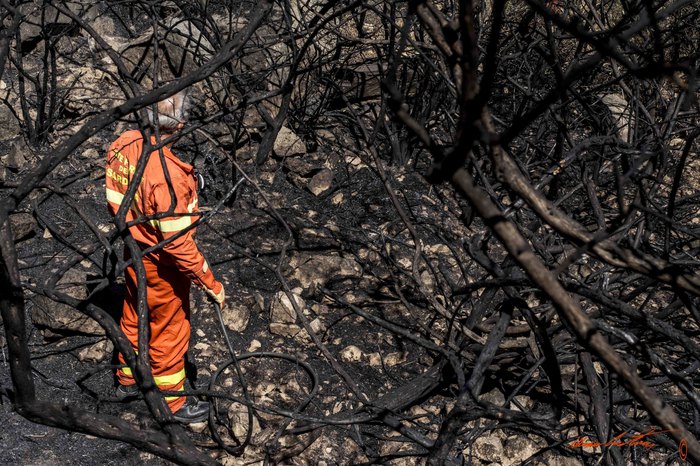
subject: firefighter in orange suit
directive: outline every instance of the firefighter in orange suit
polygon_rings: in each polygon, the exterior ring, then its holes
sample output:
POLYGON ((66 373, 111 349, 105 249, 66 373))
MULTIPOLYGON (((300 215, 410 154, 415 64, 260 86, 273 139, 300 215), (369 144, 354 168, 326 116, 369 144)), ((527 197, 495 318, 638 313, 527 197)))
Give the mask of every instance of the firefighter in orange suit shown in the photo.
MULTIPOLYGON (((179 159, 170 149, 169 145, 144 154, 144 140, 141 131, 131 130, 121 135, 109 148, 106 167, 106 196, 111 214, 116 214, 133 179, 140 157, 148 157, 145 170, 126 215, 126 222, 138 222, 128 229, 142 250, 168 240, 167 244, 143 256, 143 263, 146 273, 146 287, 150 332, 150 362, 156 384, 163 390, 184 390, 185 372, 185 354, 189 346, 190 332, 190 311, 189 298, 191 281, 203 288, 211 298, 223 306, 225 294, 222 284, 216 280, 207 262, 194 242, 195 229, 190 226, 197 218, 198 207, 197 184, 193 167, 179 159)), ((153 130, 156 126, 163 141, 183 128, 186 118, 186 94, 180 93, 158 103, 156 112, 149 111, 150 122, 153 130)), ((120 326, 136 351, 138 340, 137 297, 137 282, 134 269, 131 265, 125 271, 126 293, 120 326)), ((175 419, 180 422, 199 422, 208 416, 209 405, 192 397, 176 397, 165 397, 175 419)), ((138 390, 130 369, 124 366, 116 372, 119 383, 117 393, 121 396, 136 395, 138 390)), ((151 136, 151 145, 156 145, 156 138, 151 136)), ((120 362, 124 364, 123 356, 119 354, 120 362)))

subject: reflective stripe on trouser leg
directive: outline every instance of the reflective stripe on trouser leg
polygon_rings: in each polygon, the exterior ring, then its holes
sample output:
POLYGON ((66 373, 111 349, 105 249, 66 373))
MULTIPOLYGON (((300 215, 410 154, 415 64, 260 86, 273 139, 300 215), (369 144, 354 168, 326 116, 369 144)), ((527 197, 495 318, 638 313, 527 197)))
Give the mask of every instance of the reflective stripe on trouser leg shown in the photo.
POLYGON ((119 358, 120 364, 124 364, 124 367, 118 368, 117 371, 117 377, 121 385, 133 385, 135 382, 131 368, 127 366, 123 356, 119 353, 119 358))
MULTIPOLYGON (((184 383, 186 376, 184 367, 176 373, 167 375, 154 376, 154 380, 159 389, 166 391, 184 391, 184 383)), ((122 385, 132 385, 134 382, 132 372, 130 368, 128 366, 118 369, 122 374, 118 374, 122 385), (123 381, 129 381, 129 378, 132 383, 123 383, 123 381)), ((168 404, 178 404, 180 396, 168 396, 164 398, 168 404)))
MULTIPOLYGON (((159 387, 164 390, 182 390, 184 383, 184 357, 188 348, 190 335, 189 310, 189 298, 190 280, 175 268, 163 265, 147 255, 142 261, 146 272, 147 290, 147 300, 149 311, 150 341, 149 358, 155 380, 159 387)), ((137 297, 136 277, 133 268, 129 267, 125 271, 126 293, 120 326, 130 341, 133 347, 137 349, 138 335, 138 320, 136 307, 137 297)), ((174 413, 185 403, 185 397, 167 397, 168 405, 174 413)), ((133 378, 121 370, 117 372, 121 383, 127 385, 133 382, 133 378)), ((119 359, 123 362, 121 354, 119 359)))
MULTIPOLYGON (((184 366, 183 369, 174 374, 157 376, 154 377, 156 383, 161 390, 178 391, 184 391, 185 371, 184 366)), ((168 396, 164 398, 169 405, 170 405, 181 400, 184 404, 184 398, 177 396, 168 396)), ((173 409, 172 405, 170 409, 173 409)))

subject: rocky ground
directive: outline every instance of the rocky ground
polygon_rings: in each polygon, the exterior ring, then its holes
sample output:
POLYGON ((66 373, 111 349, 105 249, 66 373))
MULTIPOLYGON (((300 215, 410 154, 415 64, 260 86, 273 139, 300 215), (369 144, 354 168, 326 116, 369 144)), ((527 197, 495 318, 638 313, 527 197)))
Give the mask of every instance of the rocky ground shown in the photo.
MULTIPOLYGON (((310 340, 308 333, 297 325, 294 311, 273 269, 281 262, 283 274, 299 304, 305 307, 309 325, 329 348, 368 396, 375 398, 429 367, 433 358, 343 309, 334 307, 320 297, 318 286, 328 286, 355 302, 369 299, 370 281, 377 287, 377 271, 366 271, 362 260, 373 252, 351 242, 382 234, 381 221, 392 217, 376 177, 357 157, 344 160, 342 154, 296 154, 295 158, 273 159, 253 176, 259 189, 245 183, 232 207, 223 210, 198 232, 198 242, 227 288, 230 305, 223 313, 237 352, 271 351, 296 357, 312 366, 320 379, 319 392, 305 412, 317 416, 350 411, 356 404, 310 340), (279 254, 288 239, 286 231, 271 214, 273 208, 293 228, 294 238, 284 257, 279 254)), ((40 393, 47 397, 60 396, 132 419, 144 407, 140 400, 127 405, 103 400, 112 395, 113 383, 110 367, 112 346, 101 335, 101 328, 75 311, 41 296, 31 295, 28 300, 34 360, 40 393)), ((55 458, 75 464, 89 464, 119 454, 119 461, 137 461, 144 456, 127 447, 28 423, 11 412, 11 404, 5 399, 3 416, 22 427, 3 434, 9 463, 19 458, 24 463, 55 462, 55 458), (70 437, 83 439, 79 448, 86 452, 76 458, 72 449, 56 448, 70 437)), ((16 225, 24 224, 28 238, 20 243, 20 259, 27 281, 39 284, 44 277, 35 274, 40 270, 49 276, 54 269, 46 269, 47 262, 60 266, 65 247, 53 240, 49 223, 71 241, 90 241, 85 231, 79 231, 69 217, 62 219, 54 199, 49 199, 41 211, 51 218, 46 225, 27 215, 15 215, 16 225)), ((294 364, 270 360, 253 360, 242 363, 252 395, 263 405, 281 397, 293 409, 295 398, 308 392, 310 379, 297 371, 294 364)), ((193 294, 193 331, 191 355, 197 365, 197 387, 204 387, 217 367, 229 358, 213 309, 196 290, 193 294)), ((102 148, 97 147, 78 156, 84 167, 90 167, 85 178, 68 188, 104 232, 112 229, 106 212, 102 176, 102 148)), ((334 462, 342 458, 363 457, 362 451, 339 432, 310 445, 307 455, 334 462), (346 451, 339 455, 337 445, 346 445, 346 451)), ((86 260, 63 276, 58 288, 78 298, 88 296, 84 284, 91 274, 99 274, 99 256, 86 260)), ((254 439, 263 438, 279 424, 268 420, 269 427, 257 432, 245 458, 261 458, 262 451, 254 439)), ((3 388, 9 386, 8 366, 2 365, 3 388)), ((118 300, 119 286, 112 287, 113 298, 118 300)), ((222 380, 224 386, 232 387, 231 377, 222 380)))

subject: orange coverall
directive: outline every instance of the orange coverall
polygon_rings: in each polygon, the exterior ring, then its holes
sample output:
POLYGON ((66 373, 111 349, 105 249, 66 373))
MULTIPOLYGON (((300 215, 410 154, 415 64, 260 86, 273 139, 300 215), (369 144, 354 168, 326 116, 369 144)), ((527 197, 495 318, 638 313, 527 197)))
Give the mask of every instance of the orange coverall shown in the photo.
MULTIPOLYGON (((162 151, 174 195, 172 199, 158 149, 151 153, 142 178, 126 216, 127 222, 165 212, 172 212, 173 216, 147 220, 130 227, 130 233, 143 250, 180 233, 178 237, 159 249, 142 257, 146 273, 150 331, 150 361, 156 384, 163 390, 183 390, 185 377, 184 357, 189 345, 190 331, 190 312, 189 297, 191 281, 218 294, 221 290, 221 284, 215 280, 207 262, 194 241, 194 227, 183 234, 182 230, 190 226, 198 217, 192 214, 198 212, 198 202, 193 167, 177 158, 168 148, 163 147, 162 151)), ((114 215, 120 207, 142 154, 143 136, 139 130, 131 130, 121 135, 109 148, 106 167, 106 195, 110 211, 114 215)), ((136 351, 138 340, 137 303, 137 283, 134 269, 130 266, 125 271, 126 290, 121 327, 136 351)), ((135 381, 129 367, 117 370, 117 376, 121 385, 133 385, 135 381)), ((185 397, 165 397, 170 408, 174 413, 185 403, 185 397)), ((119 354, 120 363, 124 364, 123 356, 119 354)))

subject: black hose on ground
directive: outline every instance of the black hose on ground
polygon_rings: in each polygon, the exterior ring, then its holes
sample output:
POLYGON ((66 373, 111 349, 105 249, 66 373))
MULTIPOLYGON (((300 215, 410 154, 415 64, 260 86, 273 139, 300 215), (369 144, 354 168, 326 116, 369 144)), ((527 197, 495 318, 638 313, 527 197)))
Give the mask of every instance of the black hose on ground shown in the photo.
MULTIPOLYGON (((243 353, 237 356, 230 341, 221 310, 220 304, 215 303, 214 307, 231 359, 220 366, 212 376, 209 386, 210 391, 214 390, 220 376, 227 368, 233 364, 242 389, 248 412, 248 426, 245 440, 233 447, 226 444, 219 434, 216 428, 217 424, 226 424, 219 419, 216 397, 211 397, 210 401, 212 405, 209 414, 209 426, 212 437, 222 449, 233 455, 241 455, 246 447, 250 442, 253 428, 253 404, 250 399, 246 383, 241 370, 239 362, 245 360, 253 358, 271 358, 284 360, 292 362, 301 367, 307 374, 311 381, 311 389, 308 395, 295 410, 296 414, 302 412, 308 405, 316 394, 319 386, 318 376, 308 363, 301 361, 298 357, 282 353, 266 352, 243 353)), ((279 438, 286 427, 286 424, 275 438, 275 442, 279 438)), ((234 439, 238 440, 229 426, 229 432, 234 439)))

